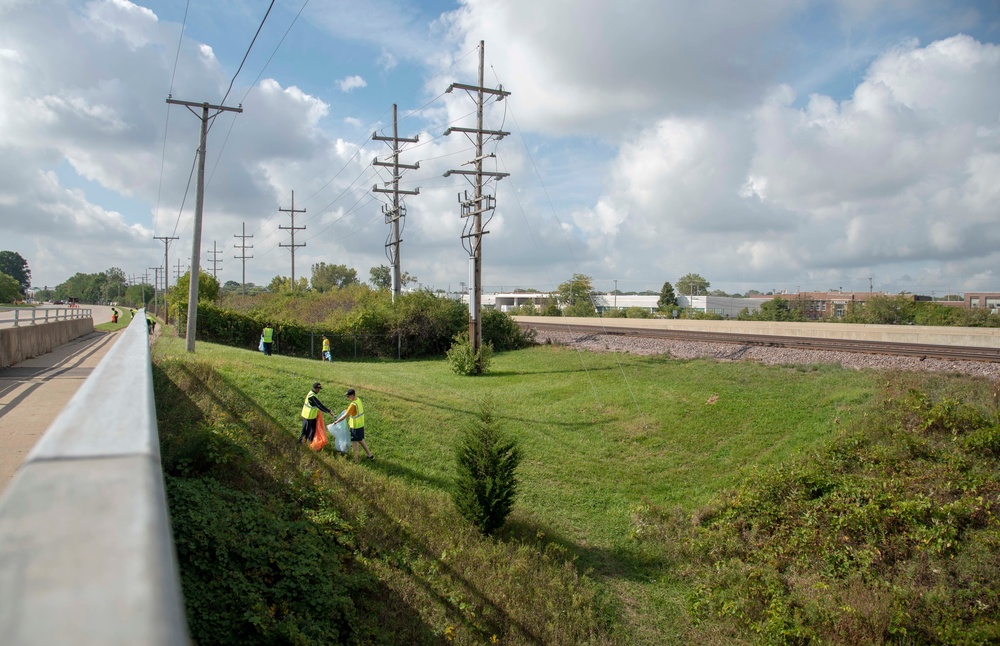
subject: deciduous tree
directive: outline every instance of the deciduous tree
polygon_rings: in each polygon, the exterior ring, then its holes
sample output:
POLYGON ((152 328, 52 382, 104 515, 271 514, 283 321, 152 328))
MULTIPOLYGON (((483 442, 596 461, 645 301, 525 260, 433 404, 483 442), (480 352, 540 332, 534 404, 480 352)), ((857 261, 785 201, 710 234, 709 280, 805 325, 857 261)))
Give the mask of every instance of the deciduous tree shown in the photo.
POLYGON ((710 284, 708 280, 696 273, 689 273, 677 280, 676 289, 678 294, 686 296, 692 296, 707 295, 710 284))
POLYGON ((31 272, 26 261, 19 253, 11 251, 0 251, 0 273, 3 273, 13 278, 19 283, 21 295, 25 294, 30 287, 31 283, 31 272))

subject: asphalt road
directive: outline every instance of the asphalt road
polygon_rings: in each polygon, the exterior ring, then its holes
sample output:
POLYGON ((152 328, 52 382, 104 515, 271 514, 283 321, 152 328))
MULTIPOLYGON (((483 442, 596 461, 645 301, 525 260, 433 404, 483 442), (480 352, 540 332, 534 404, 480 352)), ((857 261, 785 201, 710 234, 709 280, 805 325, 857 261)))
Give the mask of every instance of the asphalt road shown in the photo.
MULTIPOLYGON (((44 304, 31 308, 27 307, 0 309, 0 327, 12 327, 15 322, 15 315, 19 325, 30 325, 33 311, 36 320, 40 323, 45 319, 45 310, 49 311, 50 320, 54 320, 56 316, 64 318, 78 308, 69 308, 64 305, 56 305, 44 304)), ((102 305, 82 305, 79 310, 90 310, 95 325, 111 321, 111 307, 102 305)))

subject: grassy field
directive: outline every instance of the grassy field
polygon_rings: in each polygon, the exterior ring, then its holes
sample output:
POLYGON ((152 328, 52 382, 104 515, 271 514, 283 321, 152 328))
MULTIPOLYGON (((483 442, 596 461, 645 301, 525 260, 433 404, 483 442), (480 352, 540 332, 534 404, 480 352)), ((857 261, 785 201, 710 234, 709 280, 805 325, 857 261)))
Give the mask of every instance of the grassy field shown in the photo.
POLYGON ((499 643, 689 643, 692 634, 686 606, 691 584, 678 575, 677 554, 642 541, 643 519, 651 508, 690 514, 753 471, 818 447, 862 415, 878 391, 878 376, 830 366, 788 367, 582 352, 547 345, 496 356, 490 374, 476 378, 454 376, 444 360, 327 364, 199 343, 196 356, 183 353, 183 341, 166 335, 156 343, 157 397, 162 434, 175 432, 183 409, 162 401, 161 384, 170 382, 175 396, 193 400, 199 416, 196 426, 245 448, 265 441, 275 446, 255 459, 279 461, 264 468, 271 474, 290 469, 326 493, 355 532, 360 564, 410 612, 382 619, 402 623, 393 631, 474 644, 497 635, 499 643), (455 439, 485 397, 494 399, 506 428, 518 437, 524 452, 520 496, 506 527, 496 540, 476 538, 450 508, 455 439), (324 384, 321 400, 337 413, 345 407, 344 390, 355 387, 366 406, 368 441, 378 460, 358 465, 334 455, 315 456, 296 444, 302 398, 314 380, 324 384))

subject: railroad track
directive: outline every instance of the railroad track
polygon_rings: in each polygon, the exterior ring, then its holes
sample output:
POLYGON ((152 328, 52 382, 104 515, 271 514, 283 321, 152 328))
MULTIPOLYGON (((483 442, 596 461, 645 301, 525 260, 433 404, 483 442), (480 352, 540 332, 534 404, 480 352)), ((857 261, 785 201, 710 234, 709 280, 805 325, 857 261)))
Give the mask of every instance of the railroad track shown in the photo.
POLYGON ((957 361, 974 361, 1000 363, 1000 349, 968 346, 955 346, 846 339, 728 333, 663 329, 659 330, 634 328, 618 326, 577 326, 555 323, 519 323, 522 327, 535 329, 540 332, 553 331, 647 338, 660 338, 677 340, 813 350, 914 357, 922 359, 935 359, 957 361))

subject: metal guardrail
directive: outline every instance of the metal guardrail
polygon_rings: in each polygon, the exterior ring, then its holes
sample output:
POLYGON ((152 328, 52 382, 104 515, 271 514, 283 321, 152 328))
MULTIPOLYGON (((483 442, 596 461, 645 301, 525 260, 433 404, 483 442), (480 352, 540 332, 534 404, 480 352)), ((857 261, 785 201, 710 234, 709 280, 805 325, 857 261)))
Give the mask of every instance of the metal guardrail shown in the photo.
POLYGON ((146 317, 138 315, 34 447, 0 499, 0 634, 5 645, 64 644, 179 645, 190 644, 161 470, 146 317))
POLYGON ((13 328, 25 324, 32 325, 41 324, 63 320, 68 320, 82 318, 91 318, 92 310, 88 308, 15 308, 0 310, 0 323, 12 323, 13 328))

